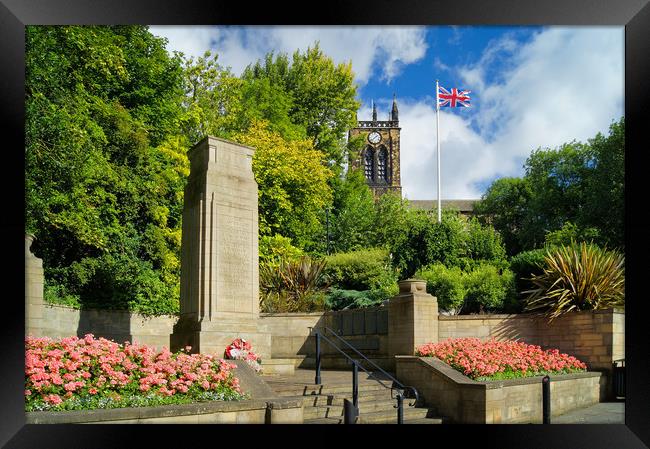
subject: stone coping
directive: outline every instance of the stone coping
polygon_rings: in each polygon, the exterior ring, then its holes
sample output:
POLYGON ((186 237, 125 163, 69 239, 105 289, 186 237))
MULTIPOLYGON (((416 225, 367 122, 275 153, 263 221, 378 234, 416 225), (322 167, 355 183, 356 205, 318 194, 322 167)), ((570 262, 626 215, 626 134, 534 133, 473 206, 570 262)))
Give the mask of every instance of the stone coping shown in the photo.
POLYGON ((251 400, 211 401, 188 404, 180 404, 151 407, 142 407, 86 410, 60 411, 48 411, 26 412, 26 424, 53 424, 76 423, 95 422, 181 416, 233 412, 255 410, 271 408, 276 409, 302 408, 302 402, 292 399, 276 399, 271 402, 253 399, 251 400))
MULTIPOLYGON (((483 314, 461 315, 439 315, 439 320, 447 321, 448 320, 475 320, 498 319, 506 319, 510 318, 519 319, 542 319, 546 317, 540 314, 532 313, 522 313, 518 314, 483 314)), ((570 312, 572 316, 592 314, 605 314, 614 313, 625 314, 624 309, 618 308, 611 308, 613 309, 608 309, 588 311, 570 312)))
POLYGON ((346 313, 363 312, 370 311, 387 310, 387 308, 382 306, 377 306, 373 307, 354 309, 348 309, 336 311, 305 312, 287 312, 277 313, 261 312, 260 315, 261 318, 270 317, 317 317, 327 315, 332 315, 342 313, 346 313))
POLYGON ((133 311, 130 311, 126 309, 112 309, 90 308, 77 308, 69 305, 63 304, 59 304, 43 301, 43 305, 47 307, 54 308, 58 308, 77 311, 83 312, 90 311, 98 312, 103 313, 126 313, 131 315, 148 319, 157 318, 172 318, 176 319, 180 318, 180 314, 178 315, 163 314, 159 315, 148 315, 133 311))
MULTIPOLYGON (((451 382, 472 388, 487 389, 496 389, 504 387, 542 383, 543 376, 535 376, 505 380, 485 381, 476 381, 466 376, 440 360, 434 357, 403 356, 397 355, 396 359, 417 361, 421 364, 427 367, 440 376, 451 382)), ((550 376, 551 382, 563 381, 581 378, 601 377, 603 373, 591 371, 582 372, 550 376)))

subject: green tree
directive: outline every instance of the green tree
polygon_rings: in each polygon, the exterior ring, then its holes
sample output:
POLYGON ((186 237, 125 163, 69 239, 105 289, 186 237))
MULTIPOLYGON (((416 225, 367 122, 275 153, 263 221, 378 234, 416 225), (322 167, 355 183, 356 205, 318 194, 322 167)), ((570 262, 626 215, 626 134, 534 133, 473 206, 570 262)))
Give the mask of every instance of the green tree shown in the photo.
POLYGON ((192 145, 207 135, 226 138, 245 129, 247 122, 243 105, 244 90, 244 84, 242 80, 233 75, 229 68, 222 67, 218 62, 218 56, 208 51, 202 57, 185 59, 184 63, 183 78, 185 94, 184 102, 185 114, 185 119, 182 124, 184 131, 192 145))
POLYGON ((403 240, 408 227, 411 212, 408 207, 408 201, 401 198, 400 194, 388 192, 378 198, 375 204, 373 238, 373 245, 389 248, 395 247, 399 242, 403 240))
POLYGON ((494 181, 483 195, 480 201, 475 204, 474 211, 477 217, 482 223, 491 225, 499 232, 503 239, 508 255, 514 255, 521 251, 523 246, 520 240, 520 235, 526 222, 528 209, 532 194, 530 186, 526 179, 518 178, 502 178, 494 181))
POLYGON ((248 67, 243 73, 242 78, 249 81, 256 79, 267 79, 270 86, 279 87, 290 97, 287 101, 290 106, 288 113, 292 123, 304 127, 307 136, 312 142, 314 147, 324 153, 328 162, 339 167, 344 160, 345 148, 344 137, 348 130, 355 125, 355 115, 360 105, 356 98, 356 89, 351 63, 336 65, 329 56, 325 55, 317 43, 303 52, 295 51, 290 64, 287 54, 280 54, 276 57, 271 53, 266 55, 264 62, 259 61, 248 67))
POLYGON ((574 141, 553 149, 538 149, 531 154, 524 165, 525 173, 524 178, 503 178, 495 181, 474 209, 478 217, 484 223, 490 223, 501 233, 510 256, 522 251, 542 247, 546 242, 553 243, 565 242, 573 238, 592 240, 596 243, 613 247, 623 248, 624 186, 624 118, 612 124, 607 138, 600 133, 586 144, 574 141))
POLYGON ((35 251, 44 261, 47 298, 54 299, 64 297, 76 304, 125 308, 155 313, 178 311, 180 224, 183 176, 187 169, 187 161, 175 138, 176 126, 182 119, 182 67, 179 57, 169 57, 162 39, 156 38, 142 26, 67 26, 61 27, 31 26, 26 29, 26 230, 37 235, 35 251))
POLYGON ((583 207, 579 223, 583 228, 592 227, 598 229, 600 234, 600 243, 612 248, 624 249, 624 216, 625 162, 624 158, 625 148, 625 128, 624 117, 617 122, 612 124, 609 129, 609 136, 604 136, 600 133, 594 138, 589 141, 593 158, 595 165, 585 187, 585 206, 583 207))
POLYGON ((332 180, 334 198, 332 212, 330 216, 330 244, 331 252, 345 252, 367 248, 372 242, 372 235, 375 230, 374 215, 374 200, 372 192, 367 185, 362 172, 358 170, 350 170, 343 179, 337 178, 332 180))
POLYGON ((525 168, 526 172, 525 177, 533 194, 529 203, 525 225, 520 232, 521 239, 526 249, 534 248, 543 245, 546 233, 559 229, 568 221, 576 222, 585 198, 585 180, 589 176, 593 162, 588 146, 577 142, 572 142, 563 145, 554 150, 544 149, 539 149, 533 152, 526 162, 525 168))
POLYGON ((328 183, 332 173, 323 163, 323 153, 313 148, 310 140, 301 140, 287 141, 279 134, 268 129, 268 122, 255 122, 248 130, 232 136, 234 141, 256 148, 253 159, 253 171, 259 187, 259 227, 261 236, 278 234, 291 239, 293 244, 301 249, 312 244, 314 237, 323 234, 320 212, 331 204, 332 196, 328 183))

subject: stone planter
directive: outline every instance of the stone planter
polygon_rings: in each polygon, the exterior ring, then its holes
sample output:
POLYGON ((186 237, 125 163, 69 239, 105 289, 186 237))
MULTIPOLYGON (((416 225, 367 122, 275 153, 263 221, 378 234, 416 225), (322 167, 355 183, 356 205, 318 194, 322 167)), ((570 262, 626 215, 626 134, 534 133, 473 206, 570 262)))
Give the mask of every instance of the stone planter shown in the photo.
MULTIPOLYGON (((406 385, 411 385, 417 388, 423 400, 428 406, 436 408, 438 413, 446 418, 448 422, 472 424, 542 423, 542 377, 534 377, 501 381, 478 382, 469 378, 438 359, 432 357, 396 356, 397 378, 406 385)), ((573 374, 551 376, 551 416, 556 416, 572 410, 598 403, 601 373, 595 372, 586 372, 573 374)))

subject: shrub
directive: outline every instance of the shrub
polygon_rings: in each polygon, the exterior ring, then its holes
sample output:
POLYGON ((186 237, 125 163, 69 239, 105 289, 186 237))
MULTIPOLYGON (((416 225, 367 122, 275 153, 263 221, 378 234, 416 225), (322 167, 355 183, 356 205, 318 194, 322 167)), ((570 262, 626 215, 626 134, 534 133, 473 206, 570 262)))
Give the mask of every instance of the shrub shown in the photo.
POLYGON ((441 223, 437 222, 434 214, 418 210, 412 212, 405 225, 404 235, 393 243, 391 247, 395 256, 394 263, 396 267, 400 269, 401 278, 411 277, 421 268, 434 263, 441 263, 448 267, 459 267, 465 271, 470 271, 475 267, 487 262, 496 266, 500 269, 507 268, 507 262, 505 248, 500 235, 490 226, 480 224, 475 218, 467 221, 456 212, 447 210, 443 211, 441 223))
POLYGON ((513 271, 515 279, 515 289, 521 297, 522 291, 533 289, 533 285, 530 281, 530 277, 543 273, 544 259, 547 250, 543 248, 542 249, 538 249, 522 252, 512 257, 510 261, 510 269, 513 271))
POLYGON ((427 282, 427 292, 437 298, 440 309, 455 314, 459 313, 464 303, 466 291, 464 280, 465 276, 459 267, 448 268, 439 262, 419 270, 414 276, 427 282))
POLYGON ((262 312, 310 312, 324 309, 325 299, 323 280, 323 270, 326 264, 325 260, 316 260, 303 255, 299 260, 295 261, 280 260, 279 265, 268 265, 260 266, 260 306, 262 312))
POLYGON ((332 288, 326 298, 326 303, 329 309, 334 310, 352 309, 377 306, 391 297, 386 295, 384 291, 380 290, 371 290, 361 291, 332 288))
POLYGON ((548 316, 550 321, 563 314, 573 310, 592 310, 623 306, 625 297, 624 256, 618 252, 602 249, 595 245, 582 242, 582 243, 548 249, 545 258, 545 266, 542 274, 532 277, 531 281, 536 288, 523 293, 527 293, 525 310, 543 312, 548 316))
POLYGON ((160 352, 149 346, 127 343, 121 345, 103 338, 95 339, 91 333, 82 338, 72 337, 60 339, 26 337, 25 370, 25 411, 48 410, 66 410, 145 406, 212 400, 230 400, 243 398, 238 381, 231 371, 235 366, 215 356, 206 354, 187 354, 182 351, 172 353, 165 348, 160 352))
POLYGON ((514 277, 511 271, 506 269, 500 272, 497 268, 488 264, 484 264, 477 267, 466 276, 465 281, 466 292, 464 305, 466 312, 492 312, 501 311, 510 306, 513 301, 515 293, 514 288, 514 277))
POLYGON ((545 235, 545 243, 547 246, 570 245, 572 241, 588 241, 599 240, 600 236, 600 231, 596 228, 591 227, 581 228, 568 221, 564 223, 561 229, 555 231, 549 232, 545 235))
POLYGON ((387 250, 377 248, 336 254, 326 257, 327 263, 324 274, 324 281, 337 289, 362 291, 371 290, 381 290, 389 297, 398 292, 397 280, 397 274, 391 266, 390 257, 387 250))
POLYGON ((556 349, 543 351, 540 346, 529 345, 522 342, 490 340, 483 342, 477 338, 448 339, 437 344, 429 343, 416 348, 416 355, 426 357, 436 357, 458 371, 475 380, 495 380, 552 374, 563 374, 587 370, 586 364, 572 356, 560 352, 556 349))

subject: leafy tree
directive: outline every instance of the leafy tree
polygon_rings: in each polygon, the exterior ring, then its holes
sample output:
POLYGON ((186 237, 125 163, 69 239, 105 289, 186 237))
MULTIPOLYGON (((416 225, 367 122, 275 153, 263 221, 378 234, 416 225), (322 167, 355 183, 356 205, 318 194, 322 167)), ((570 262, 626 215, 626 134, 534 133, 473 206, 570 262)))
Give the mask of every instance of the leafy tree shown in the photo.
POLYGON ((502 236, 508 254, 513 255, 521 251, 522 247, 520 240, 520 235, 526 223, 528 207, 532 194, 530 186, 526 179, 518 178, 502 178, 494 181, 474 207, 474 212, 479 220, 485 224, 491 224, 502 236))
POLYGON ((389 192, 379 197, 375 204, 373 238, 373 245, 393 248, 404 238, 409 223, 411 211, 408 207, 408 201, 401 198, 400 194, 389 192))
POLYGON ((183 129, 192 145, 207 135, 228 138, 231 134, 245 129, 246 119, 243 104, 244 90, 244 84, 242 80, 233 75, 229 68, 222 67, 218 62, 218 55, 206 51, 203 57, 191 58, 184 61, 183 82, 185 94, 184 105, 186 112, 183 129))
POLYGON ((343 139, 348 130, 355 125, 355 114, 361 104, 356 99, 356 87, 350 63, 335 65, 331 58, 325 55, 317 43, 312 47, 308 48, 304 53, 297 51, 293 54, 291 64, 286 53, 274 57, 273 53, 267 54, 263 63, 259 61, 248 67, 243 73, 242 78, 249 81, 257 79, 267 79, 270 86, 281 88, 289 97, 286 103, 291 105, 288 112, 291 122, 304 128, 314 147, 324 153, 328 162, 338 166, 344 161, 345 145, 343 139))
POLYGON ((183 177, 187 169, 187 160, 178 148, 187 146, 175 139, 176 126, 182 119, 182 66, 179 58, 168 56, 162 39, 155 38, 142 26, 86 27, 31 26, 26 28, 26 230, 36 235, 35 251, 44 261, 47 298, 55 299, 63 297, 74 304, 126 308, 154 313, 170 313, 178 310, 180 223, 183 177))
POLYGON ((585 205, 582 210, 580 224, 584 228, 591 227, 599 229, 600 243, 613 248, 624 248, 624 210, 625 162, 624 158, 625 146, 625 124, 623 119, 611 125, 609 129, 609 136, 604 136, 600 133, 594 138, 589 141, 593 159, 595 163, 592 174, 586 182, 585 191, 585 205))
POLYGON ((311 244, 315 235, 323 235, 320 212, 332 202, 332 196, 327 181, 332 175, 331 171, 323 165, 323 153, 313 148, 310 140, 301 140, 287 141, 279 134, 268 129, 268 122, 254 122, 246 132, 235 134, 231 138, 240 143, 256 148, 253 159, 253 171, 259 187, 259 227, 261 236, 278 234, 291 239, 299 249, 311 244))
POLYGON ((538 247, 543 244, 546 233, 561 228, 566 221, 575 222, 584 203, 585 193, 585 185, 584 181, 589 175, 593 162, 587 145, 575 142, 571 142, 553 150, 543 150, 539 149, 533 152, 526 162, 526 178, 533 194, 529 203, 525 226, 521 230, 520 235, 526 249, 538 247))
POLYGON ((374 213, 375 208, 373 195, 366 183, 363 174, 358 170, 350 170, 343 179, 338 178, 332 179, 333 191, 333 208, 330 217, 330 234, 331 242, 330 247, 333 252, 345 252, 365 248, 371 245, 373 234, 375 232, 374 213))
POLYGON ((562 243, 573 237, 612 247, 624 248, 623 228, 624 206, 624 118, 618 122, 611 124, 608 137, 599 134, 587 143, 571 142, 554 149, 539 149, 533 152, 525 163, 525 174, 523 178, 503 178, 495 181, 474 209, 478 217, 484 223, 490 223, 501 233, 510 256, 522 251, 541 247, 547 242, 562 243))

